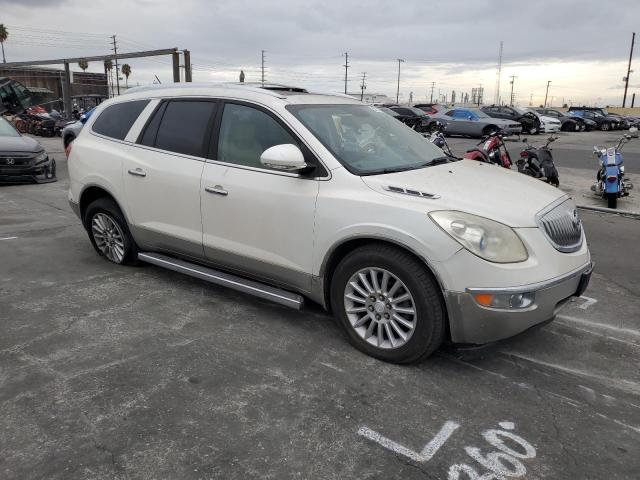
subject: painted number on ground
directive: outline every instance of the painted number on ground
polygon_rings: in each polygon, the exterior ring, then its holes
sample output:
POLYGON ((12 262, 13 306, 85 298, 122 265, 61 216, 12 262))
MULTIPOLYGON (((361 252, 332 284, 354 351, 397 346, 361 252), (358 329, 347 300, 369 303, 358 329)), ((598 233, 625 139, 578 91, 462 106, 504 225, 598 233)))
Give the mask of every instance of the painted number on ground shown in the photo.
MULTIPOLYGON (((448 471, 448 480, 505 480, 509 478, 520 478, 526 476, 526 468, 521 460, 529 460, 536 457, 536 451, 533 445, 523 438, 512 431, 516 428, 514 422, 499 422, 500 429, 490 429, 482 432, 482 436, 489 445, 488 449, 493 448, 497 451, 489 451, 473 446, 468 446, 464 448, 465 453, 476 463, 472 464, 462 463, 451 465, 448 471)), ((425 463, 432 459, 439 450, 461 425, 452 421, 447 421, 419 453, 364 426, 358 430, 358 434, 397 454, 402 455, 418 463, 425 463)))

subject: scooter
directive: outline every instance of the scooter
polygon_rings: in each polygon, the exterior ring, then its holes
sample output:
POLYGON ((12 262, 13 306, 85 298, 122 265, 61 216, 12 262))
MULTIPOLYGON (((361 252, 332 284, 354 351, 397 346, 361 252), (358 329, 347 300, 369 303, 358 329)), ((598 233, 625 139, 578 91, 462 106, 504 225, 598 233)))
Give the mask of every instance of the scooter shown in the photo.
POLYGON ((496 131, 485 137, 477 144, 478 146, 483 145, 482 149, 476 148, 469 150, 463 155, 463 159, 476 160, 494 164, 508 169, 512 166, 512 161, 503 139, 506 136, 500 131, 496 131))
POLYGON ((629 190, 633 189, 633 184, 628 180, 624 178, 624 169, 623 160, 621 152, 622 146, 631 140, 631 135, 626 134, 618 141, 617 146, 604 149, 594 146, 594 154, 598 159, 600 168, 597 173, 597 179, 595 184, 591 188, 597 195, 607 199, 607 204, 608 208, 616 209, 618 198, 629 195, 629 190))
POLYGON ((543 146, 539 147, 534 146, 528 143, 527 138, 522 139, 526 146, 520 153, 520 157, 516 163, 519 172, 542 180, 557 187, 559 186, 559 175, 555 166, 549 145, 560 137, 551 135, 543 146))

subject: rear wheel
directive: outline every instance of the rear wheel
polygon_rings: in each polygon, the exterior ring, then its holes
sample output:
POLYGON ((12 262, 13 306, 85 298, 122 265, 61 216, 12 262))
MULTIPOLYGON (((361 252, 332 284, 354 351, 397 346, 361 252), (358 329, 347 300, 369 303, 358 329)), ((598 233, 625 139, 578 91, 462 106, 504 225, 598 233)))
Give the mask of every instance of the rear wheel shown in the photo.
POLYGON ((527 130, 529 134, 534 135, 538 134, 539 132, 539 127, 535 125, 531 125, 527 130))
POLYGON ((616 209, 617 207, 617 201, 618 199, 617 194, 609 194, 607 197, 607 204, 608 208, 616 209))
POLYGON ((88 206, 84 218, 84 224, 92 244, 98 253, 114 263, 119 264, 137 264, 137 248, 128 228, 127 223, 120 209, 112 199, 104 197, 96 200, 88 206))
POLYGON ((445 311, 438 286, 433 277, 422 263, 401 249, 381 244, 374 244, 355 250, 342 260, 334 273, 331 285, 331 306, 335 316, 344 329, 350 342, 359 350, 378 359, 394 363, 408 363, 422 360, 434 352, 443 342, 445 334, 445 311))

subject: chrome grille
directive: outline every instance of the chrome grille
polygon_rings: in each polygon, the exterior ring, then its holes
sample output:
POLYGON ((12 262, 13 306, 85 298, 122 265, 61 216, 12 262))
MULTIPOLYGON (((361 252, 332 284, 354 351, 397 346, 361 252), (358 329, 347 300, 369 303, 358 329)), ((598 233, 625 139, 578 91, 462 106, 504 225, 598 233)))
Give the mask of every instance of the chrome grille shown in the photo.
POLYGON ((575 207, 571 200, 565 200, 563 203, 544 210, 537 216, 538 225, 553 246, 558 250, 562 252, 574 252, 581 248, 582 242, 582 225, 575 207))

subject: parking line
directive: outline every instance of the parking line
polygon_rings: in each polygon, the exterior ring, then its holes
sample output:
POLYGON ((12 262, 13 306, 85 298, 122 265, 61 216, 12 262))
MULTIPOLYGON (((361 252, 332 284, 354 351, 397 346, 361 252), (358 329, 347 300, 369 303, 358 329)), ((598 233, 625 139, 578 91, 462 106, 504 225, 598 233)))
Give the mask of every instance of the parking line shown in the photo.
POLYGON ((19 237, 14 236, 12 237, 10 237, 0 238, 0 242, 2 240, 10 240, 18 238, 19 237))
POLYGON ((624 334, 640 338, 640 331, 632 329, 617 327, 609 325, 599 323, 576 317, 561 314, 556 316, 556 318, 583 325, 598 329, 607 330, 621 334, 624 334))

